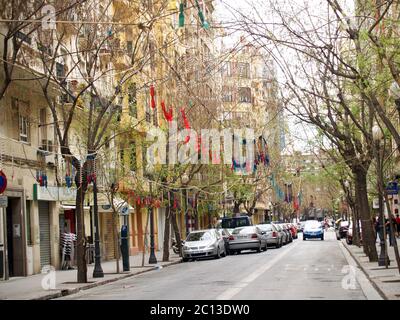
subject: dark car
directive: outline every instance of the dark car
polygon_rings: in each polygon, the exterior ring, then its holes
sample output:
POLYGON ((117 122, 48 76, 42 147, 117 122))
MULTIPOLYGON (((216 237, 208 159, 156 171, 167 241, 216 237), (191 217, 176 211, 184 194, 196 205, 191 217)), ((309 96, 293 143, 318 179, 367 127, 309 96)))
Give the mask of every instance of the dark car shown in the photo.
POLYGON ((221 223, 221 228, 224 229, 234 229, 239 227, 252 226, 252 222, 250 217, 245 215, 244 216, 232 217, 223 217, 221 223))
POLYGON ((336 234, 337 241, 338 240, 342 240, 340 239, 346 238, 347 233, 349 229, 349 222, 347 221, 340 221, 338 225, 337 225, 335 230, 336 234))

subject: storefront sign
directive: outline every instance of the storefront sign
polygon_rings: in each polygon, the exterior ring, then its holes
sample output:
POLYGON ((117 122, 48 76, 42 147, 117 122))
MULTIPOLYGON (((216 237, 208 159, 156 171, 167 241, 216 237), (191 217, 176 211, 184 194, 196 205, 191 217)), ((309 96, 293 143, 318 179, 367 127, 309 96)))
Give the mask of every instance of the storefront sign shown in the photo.
POLYGON ((0 208, 6 208, 8 205, 8 197, 6 196, 0 196, 0 208))
POLYGON ((374 198, 373 201, 373 209, 379 209, 379 199, 378 198, 374 198))
POLYGON ((398 191, 398 186, 397 182, 392 181, 394 182, 389 182, 385 189, 387 194, 390 195, 397 195, 399 190, 398 191))
POLYGON ((76 189, 68 188, 64 187, 40 186, 38 184, 34 184, 33 187, 33 199, 35 200, 54 201, 74 201, 76 198, 76 189))

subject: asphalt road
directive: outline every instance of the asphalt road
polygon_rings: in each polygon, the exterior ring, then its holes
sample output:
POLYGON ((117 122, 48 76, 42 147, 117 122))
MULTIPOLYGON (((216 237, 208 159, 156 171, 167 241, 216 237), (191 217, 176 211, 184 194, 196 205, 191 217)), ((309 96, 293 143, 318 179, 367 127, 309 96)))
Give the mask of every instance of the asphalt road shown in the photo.
POLYGON ((349 266, 349 259, 332 231, 326 231, 324 241, 316 240, 303 241, 301 236, 292 243, 278 249, 270 248, 265 252, 245 252, 239 255, 229 256, 216 260, 204 260, 193 262, 182 263, 122 280, 106 285, 83 291, 74 295, 68 296, 61 299, 116 299, 120 300, 129 299, 138 299, 161 300, 165 299, 188 300, 215 299, 219 300, 232 299, 257 300, 280 299, 312 299, 319 300, 323 299, 346 300, 373 298, 377 297, 376 293, 370 284, 360 272, 349 266))

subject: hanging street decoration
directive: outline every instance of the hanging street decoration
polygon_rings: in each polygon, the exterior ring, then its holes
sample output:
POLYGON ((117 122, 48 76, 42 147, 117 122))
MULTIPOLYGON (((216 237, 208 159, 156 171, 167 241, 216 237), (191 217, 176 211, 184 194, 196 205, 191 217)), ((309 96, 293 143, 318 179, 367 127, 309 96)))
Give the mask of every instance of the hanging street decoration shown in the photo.
POLYGON ((151 108, 154 109, 156 108, 155 95, 155 89, 153 84, 151 84, 150 87, 151 104, 151 108))
POLYGON ((184 22, 185 18, 184 13, 184 8, 185 6, 183 2, 181 4, 180 2, 179 9, 179 27, 184 27, 184 22))
POLYGON ((165 118, 168 122, 172 122, 173 118, 173 111, 171 107, 170 107, 168 112, 167 112, 164 101, 162 101, 161 104, 163 113, 165 118))
POLYGON ((0 171, 0 194, 1 194, 6 190, 7 186, 7 178, 5 174, 1 169, 0 171))
POLYGON ((207 21, 206 22, 204 14, 203 12, 198 1, 199 0, 195 0, 196 5, 198 10, 198 15, 200 19, 202 27, 205 29, 209 29, 209 25, 207 21))
MULTIPOLYGON (((190 130, 191 128, 190 124, 187 118, 185 113, 185 109, 183 108, 181 108, 181 112, 184 123, 184 125, 185 129, 190 130)), ((187 144, 188 143, 190 139, 190 135, 187 135, 185 139, 184 144, 187 144)))

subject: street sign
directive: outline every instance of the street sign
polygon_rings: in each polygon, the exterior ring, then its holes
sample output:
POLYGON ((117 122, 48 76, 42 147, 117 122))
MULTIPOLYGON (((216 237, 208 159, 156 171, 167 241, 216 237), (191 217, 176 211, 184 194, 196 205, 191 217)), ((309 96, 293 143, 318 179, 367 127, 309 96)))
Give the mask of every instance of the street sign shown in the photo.
POLYGON ((121 214, 122 215, 129 215, 129 206, 124 206, 123 207, 122 206, 120 210, 121 214))
POLYGON ((2 208, 6 208, 8 205, 8 197, 6 196, 0 196, 0 207, 2 208))
POLYGON ((398 191, 398 186, 397 182, 392 181, 394 182, 389 182, 385 189, 387 194, 390 195, 397 195, 399 190, 398 191))
POLYGON ((374 198, 373 201, 373 209, 379 209, 379 199, 378 198, 374 198))

